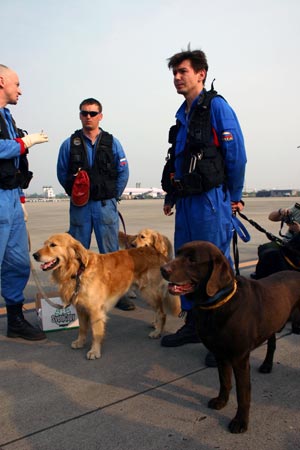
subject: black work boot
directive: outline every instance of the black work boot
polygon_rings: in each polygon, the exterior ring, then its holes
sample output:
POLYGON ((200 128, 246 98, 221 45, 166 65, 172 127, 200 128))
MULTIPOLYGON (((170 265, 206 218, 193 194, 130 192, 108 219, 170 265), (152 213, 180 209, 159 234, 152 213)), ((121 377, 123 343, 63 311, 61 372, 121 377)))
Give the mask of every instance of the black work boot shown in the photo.
POLYGON ((21 303, 14 305, 6 305, 7 313, 7 337, 13 338, 17 338, 19 337, 28 340, 41 340, 46 338, 45 334, 40 328, 32 326, 30 323, 25 320, 22 309, 23 304, 21 303))
POLYGON ((161 345, 168 347, 175 347, 190 343, 200 343, 201 341, 196 331, 195 323, 192 311, 187 311, 185 323, 176 333, 164 336, 161 340, 161 345))
POLYGON ((120 298, 115 306, 117 308, 124 311, 128 311, 133 310, 136 308, 134 302, 126 295, 124 295, 124 296, 120 298))

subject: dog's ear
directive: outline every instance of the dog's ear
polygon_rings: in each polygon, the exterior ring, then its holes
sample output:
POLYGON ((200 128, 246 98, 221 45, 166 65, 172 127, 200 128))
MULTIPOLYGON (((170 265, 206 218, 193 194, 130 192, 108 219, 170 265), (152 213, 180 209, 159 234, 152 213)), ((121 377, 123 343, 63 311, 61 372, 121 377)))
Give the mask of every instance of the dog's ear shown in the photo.
POLYGON ((73 249, 75 252, 76 258, 80 260, 84 266, 87 266, 88 260, 88 252, 86 249, 79 241, 75 240, 75 241, 72 245, 73 249))
POLYGON ((168 249, 166 245, 165 241, 162 235, 158 233, 154 233, 153 235, 154 245, 155 249, 159 252, 166 256, 168 255, 168 249))
POLYGON ((226 257, 219 253, 214 259, 213 270, 206 286, 206 292, 209 297, 214 296, 217 292, 226 287, 233 281, 234 275, 230 266, 229 262, 226 257))

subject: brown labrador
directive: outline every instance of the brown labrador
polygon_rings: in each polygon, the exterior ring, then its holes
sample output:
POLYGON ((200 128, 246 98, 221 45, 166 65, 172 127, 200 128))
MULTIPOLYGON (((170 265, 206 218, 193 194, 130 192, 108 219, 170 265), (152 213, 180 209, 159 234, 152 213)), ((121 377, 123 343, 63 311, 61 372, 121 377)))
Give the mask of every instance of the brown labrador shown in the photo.
POLYGON ((284 271, 269 276, 260 280, 250 280, 242 276, 235 277, 232 269, 227 259, 215 245, 202 241, 194 241, 182 246, 178 251, 175 259, 167 263, 160 269, 164 278, 169 281, 169 291, 175 295, 186 295, 195 302, 195 310, 197 314, 197 329, 200 337, 207 348, 215 354, 218 366, 220 385, 219 396, 210 400, 208 407, 219 410, 227 404, 232 385, 231 378, 233 369, 236 382, 237 400, 238 406, 236 415, 229 424, 229 430, 233 433, 241 433, 246 431, 248 427, 250 402, 250 365, 249 360, 250 352, 267 340, 270 340, 265 361, 272 366, 273 356, 275 348, 275 333, 281 330, 286 323, 293 309, 300 306, 300 272, 284 271))

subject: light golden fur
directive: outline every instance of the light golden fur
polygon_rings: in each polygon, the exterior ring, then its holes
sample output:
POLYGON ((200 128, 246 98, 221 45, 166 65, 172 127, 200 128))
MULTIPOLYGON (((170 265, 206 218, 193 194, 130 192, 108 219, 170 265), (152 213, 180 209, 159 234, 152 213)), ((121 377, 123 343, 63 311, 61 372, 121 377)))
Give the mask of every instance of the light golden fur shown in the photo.
POLYGON ((33 255, 36 260, 43 263, 40 267, 44 270, 52 270, 52 278, 58 286, 60 296, 65 306, 71 302, 76 308, 79 321, 79 336, 72 344, 72 349, 82 348, 85 344, 89 325, 91 326, 92 336, 92 345, 87 354, 88 359, 101 358, 101 346, 105 333, 105 326, 107 319, 107 312, 113 308, 119 299, 128 291, 133 283, 137 286, 143 297, 156 312, 156 328, 149 336, 153 338, 160 336, 166 320, 165 308, 169 308, 173 314, 179 315, 180 305, 179 297, 172 297, 169 293, 166 281, 161 277, 160 268, 167 260, 164 256, 151 247, 133 248, 105 254, 98 254, 85 249, 80 242, 76 240, 67 233, 61 233, 49 237, 42 248, 36 251, 33 255), (76 280, 79 276, 79 282, 78 295, 74 295, 76 287, 76 280))
POLYGON ((173 250, 172 245, 168 237, 162 234, 155 230, 149 228, 145 228, 140 231, 135 235, 127 235, 123 232, 119 230, 119 242, 120 248, 137 247, 142 247, 146 246, 155 248, 159 252, 169 259, 173 259, 173 250))

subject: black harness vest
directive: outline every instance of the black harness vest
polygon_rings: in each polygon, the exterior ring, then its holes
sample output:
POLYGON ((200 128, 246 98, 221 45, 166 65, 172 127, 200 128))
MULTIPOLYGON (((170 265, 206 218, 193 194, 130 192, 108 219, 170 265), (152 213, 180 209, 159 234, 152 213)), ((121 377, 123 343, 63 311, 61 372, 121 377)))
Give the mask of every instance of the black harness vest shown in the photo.
MULTIPOLYGON (((19 167, 16 167, 15 162, 15 158, 7 159, 0 159, 0 189, 10 190, 19 187, 23 189, 27 188, 31 179, 33 175, 28 169, 28 162, 26 154, 24 154, 19 156, 19 167)), ((0 139, 11 139, 8 130, 5 119, 0 112, 0 139)), ((17 136, 22 138, 25 134, 22 130, 17 128, 13 121, 13 125, 17 136)))
POLYGON ((212 141, 211 137, 212 129, 210 117, 210 104, 212 99, 219 94, 212 87, 210 91, 203 90, 193 111, 189 121, 186 145, 184 150, 184 154, 181 179, 175 179, 175 151, 177 134, 180 126, 180 122, 170 128, 169 135, 169 143, 172 145, 168 151, 161 181, 163 190, 170 194, 174 194, 180 196, 184 196, 200 194, 225 183, 225 171, 224 162, 220 147, 215 145, 212 141))
POLYGON ((117 198, 117 169, 112 149, 113 143, 113 136, 105 131, 101 131, 101 136, 97 143, 93 165, 90 168, 88 161, 86 145, 82 134, 82 130, 78 130, 71 136, 70 147, 69 172, 67 177, 66 190, 67 194, 71 195, 74 178, 80 168, 85 170, 88 174, 90 179, 90 199, 97 201, 98 200, 104 200, 113 198, 117 198))

